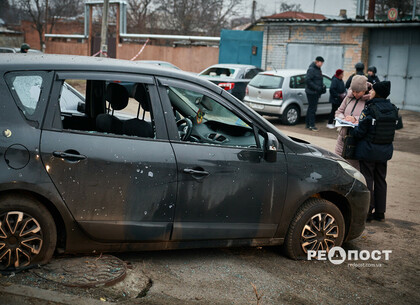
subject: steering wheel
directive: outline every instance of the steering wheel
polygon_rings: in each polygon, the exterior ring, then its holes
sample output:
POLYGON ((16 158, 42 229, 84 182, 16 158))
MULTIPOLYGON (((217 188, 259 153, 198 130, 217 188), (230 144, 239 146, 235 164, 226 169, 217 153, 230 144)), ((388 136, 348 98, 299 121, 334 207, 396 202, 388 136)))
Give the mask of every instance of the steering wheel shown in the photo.
POLYGON ((188 140, 192 133, 193 128, 193 124, 190 118, 184 117, 186 118, 181 119, 176 122, 179 132, 181 140, 184 141, 188 140))

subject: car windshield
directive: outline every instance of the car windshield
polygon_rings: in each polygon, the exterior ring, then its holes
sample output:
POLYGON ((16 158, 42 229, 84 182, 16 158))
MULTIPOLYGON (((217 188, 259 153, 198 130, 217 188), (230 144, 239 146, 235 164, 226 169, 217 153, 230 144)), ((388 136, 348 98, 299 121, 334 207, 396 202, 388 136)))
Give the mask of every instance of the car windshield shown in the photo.
POLYGON ((250 82, 249 85, 257 88, 264 89, 274 89, 281 88, 284 78, 280 76, 271 75, 267 74, 259 74, 253 78, 250 82))
POLYGON ((193 117, 202 116, 203 121, 213 121, 231 125, 245 127, 251 129, 246 123, 233 113, 212 99, 199 93, 180 88, 169 87, 169 95, 172 101, 181 112, 183 116, 189 116, 193 117))
POLYGON ((232 68, 222 67, 210 67, 198 75, 202 76, 219 77, 225 77, 234 78, 234 77, 236 70, 232 68))

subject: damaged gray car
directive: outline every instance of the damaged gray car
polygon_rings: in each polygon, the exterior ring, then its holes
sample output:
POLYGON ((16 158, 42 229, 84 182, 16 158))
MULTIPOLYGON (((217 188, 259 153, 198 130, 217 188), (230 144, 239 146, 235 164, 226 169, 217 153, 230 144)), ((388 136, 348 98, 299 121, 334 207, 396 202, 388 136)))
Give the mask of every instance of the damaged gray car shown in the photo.
POLYGON ((98 58, 57 55, 15 55, 2 55, 0 64, 0 270, 13 270, 48 262, 55 253, 84 253, 112 251, 134 251, 210 247, 283 245, 290 258, 306 258, 307 250, 327 250, 359 236, 363 231, 368 209, 369 195, 363 176, 339 156, 300 140, 288 137, 263 118, 220 87, 187 73, 128 61, 98 58), (76 103, 83 102, 83 107, 70 107, 71 99, 62 92, 73 87, 76 103))

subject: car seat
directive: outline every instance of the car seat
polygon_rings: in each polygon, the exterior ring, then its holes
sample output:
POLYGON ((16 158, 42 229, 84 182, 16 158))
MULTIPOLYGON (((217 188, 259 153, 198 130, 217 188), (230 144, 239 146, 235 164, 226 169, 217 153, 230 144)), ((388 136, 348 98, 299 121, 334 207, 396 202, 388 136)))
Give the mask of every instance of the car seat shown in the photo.
POLYGON ((152 138, 154 137, 154 133, 152 125, 148 122, 144 120, 145 115, 146 111, 150 113, 149 95, 144 84, 136 84, 134 91, 134 98, 139 104, 137 113, 137 117, 132 119, 126 120, 123 125, 123 133, 130 136, 147 137, 152 138), (143 115, 142 119, 139 119, 140 108, 143 108, 143 115))
POLYGON ((114 110, 121 110, 125 108, 128 104, 128 100, 129 98, 127 90, 124 86, 116 83, 111 83, 107 85, 106 94, 106 99, 109 103, 110 108, 112 108, 111 114, 109 114, 110 109, 108 107, 108 113, 100 114, 96 117, 96 129, 101 132, 111 133, 118 134, 123 134, 123 123, 121 120, 114 116, 114 110))

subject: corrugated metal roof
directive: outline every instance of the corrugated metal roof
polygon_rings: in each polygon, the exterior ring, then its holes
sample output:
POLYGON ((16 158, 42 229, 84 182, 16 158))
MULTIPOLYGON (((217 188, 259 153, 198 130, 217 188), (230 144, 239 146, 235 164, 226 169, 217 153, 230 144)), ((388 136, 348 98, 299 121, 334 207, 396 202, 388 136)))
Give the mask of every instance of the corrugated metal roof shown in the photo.
POLYGON ((313 13, 309 13, 294 11, 287 11, 281 13, 275 14, 268 16, 263 17, 260 19, 295 19, 314 20, 322 20, 326 19, 325 15, 313 13))

